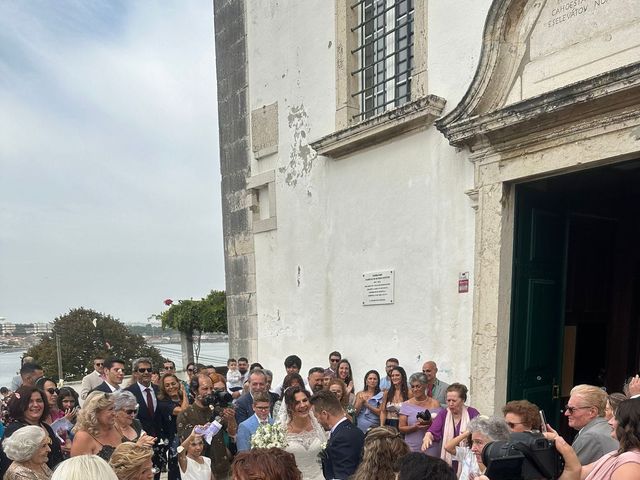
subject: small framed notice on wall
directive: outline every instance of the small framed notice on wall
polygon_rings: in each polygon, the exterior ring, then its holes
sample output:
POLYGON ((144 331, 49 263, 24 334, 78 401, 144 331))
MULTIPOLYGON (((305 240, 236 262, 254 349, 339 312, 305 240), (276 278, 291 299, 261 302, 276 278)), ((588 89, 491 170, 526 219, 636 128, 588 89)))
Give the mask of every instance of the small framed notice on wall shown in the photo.
POLYGON ((390 304, 394 304, 394 270, 383 270, 379 271, 367 272, 362 274, 363 282, 363 294, 362 305, 366 306, 390 304))

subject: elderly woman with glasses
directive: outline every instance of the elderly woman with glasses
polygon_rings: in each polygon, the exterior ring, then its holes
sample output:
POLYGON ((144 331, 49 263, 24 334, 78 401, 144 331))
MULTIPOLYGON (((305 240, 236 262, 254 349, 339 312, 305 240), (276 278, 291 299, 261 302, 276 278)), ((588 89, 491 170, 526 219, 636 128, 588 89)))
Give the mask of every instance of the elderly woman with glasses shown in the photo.
POLYGON ((51 440, 44 429, 38 426, 26 426, 16 432, 9 438, 4 441, 3 448, 5 453, 13 462, 4 476, 4 480, 46 480, 50 479, 52 473, 47 465, 48 457, 50 450, 51 440))
POLYGON ((124 390, 120 390, 111 395, 114 403, 115 419, 115 428, 120 435, 122 442, 130 441, 135 442, 140 438, 143 433, 142 427, 139 421, 136 417, 138 410, 138 404, 136 398, 131 392, 124 390))
MULTIPOLYGON (((427 430, 431 425, 432 421, 442 410, 438 400, 427 396, 426 391, 428 380, 424 373, 419 372, 411 375, 409 381, 413 397, 402 403, 399 412, 399 429, 412 452, 417 452, 421 451, 422 441, 427 430)), ((440 444, 435 442, 426 453, 435 456, 440 456, 440 444)))
POLYGON ((45 420, 48 416, 49 407, 44 393, 40 390, 31 386, 22 386, 16 390, 8 405, 8 414, 12 421, 6 426, 2 448, 0 448, 0 479, 4 475, 12 461, 6 454, 4 446, 8 439, 21 429, 30 426, 42 427, 46 433, 50 441, 50 451, 48 455, 47 466, 52 469, 63 460, 63 457, 59 440, 45 420))

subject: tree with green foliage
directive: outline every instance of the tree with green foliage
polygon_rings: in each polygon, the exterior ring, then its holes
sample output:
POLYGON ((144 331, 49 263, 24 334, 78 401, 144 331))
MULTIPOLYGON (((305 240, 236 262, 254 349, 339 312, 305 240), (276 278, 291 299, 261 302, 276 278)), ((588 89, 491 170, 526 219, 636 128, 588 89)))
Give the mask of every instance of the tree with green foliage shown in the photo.
POLYGON ((87 373, 93 370, 93 359, 99 356, 120 358, 126 361, 125 371, 129 375, 132 361, 139 357, 147 357, 151 358, 155 366, 160 367, 164 359, 158 349, 147 344, 145 340, 141 335, 133 334, 124 323, 108 315, 81 307, 71 310, 66 314, 56 318, 52 328, 52 334, 43 338, 39 343, 28 350, 27 355, 34 357, 35 362, 43 367, 47 376, 57 377, 58 368, 56 352, 56 335, 59 336, 61 351, 63 372, 66 380, 78 380, 87 373))
POLYGON ((156 317, 161 320, 163 328, 171 328, 181 331, 192 343, 195 333, 196 341, 196 357, 199 356, 201 333, 206 332, 227 332, 226 301, 226 295, 224 291, 212 290, 206 297, 199 300, 180 300, 175 303, 169 299, 164 303, 171 306, 156 317))

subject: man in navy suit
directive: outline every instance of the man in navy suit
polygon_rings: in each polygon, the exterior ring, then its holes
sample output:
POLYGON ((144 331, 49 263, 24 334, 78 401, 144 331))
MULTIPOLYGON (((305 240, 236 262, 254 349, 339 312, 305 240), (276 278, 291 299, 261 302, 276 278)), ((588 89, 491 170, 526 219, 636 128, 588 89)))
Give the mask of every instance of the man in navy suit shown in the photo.
POLYGON ((327 430, 331 432, 323 457, 322 463, 323 473, 326 480, 345 480, 355 473, 360 462, 364 441, 364 433, 347 419, 340 403, 335 395, 326 389, 314 394, 310 400, 319 423, 327 430))
POLYGON ((133 377, 137 381, 125 389, 134 394, 139 405, 137 417, 146 433, 159 439, 165 437, 165 424, 163 416, 158 408, 158 403, 157 399, 158 387, 151 383, 152 367, 151 359, 147 358, 139 358, 133 361, 133 377))
POLYGON ((120 386, 124 378, 124 368, 125 364, 123 360, 114 358, 109 358, 104 362, 103 369, 105 380, 92 391, 100 391, 106 393, 112 393, 120 389, 120 386))
POLYGON ((261 424, 273 424, 274 420, 270 415, 270 396, 265 392, 258 392, 253 397, 253 409, 255 414, 240 424, 238 428, 236 439, 236 443, 238 451, 244 451, 251 449, 251 438, 261 424))
MULTIPOLYGON (((236 417, 236 422, 239 425, 254 414, 253 405, 253 396, 259 392, 263 392, 267 393, 267 377, 265 373, 262 369, 255 368, 251 373, 249 377, 249 392, 244 394, 235 401, 236 417)), ((273 408, 274 399, 278 397, 272 397, 271 402, 271 408, 273 408)))

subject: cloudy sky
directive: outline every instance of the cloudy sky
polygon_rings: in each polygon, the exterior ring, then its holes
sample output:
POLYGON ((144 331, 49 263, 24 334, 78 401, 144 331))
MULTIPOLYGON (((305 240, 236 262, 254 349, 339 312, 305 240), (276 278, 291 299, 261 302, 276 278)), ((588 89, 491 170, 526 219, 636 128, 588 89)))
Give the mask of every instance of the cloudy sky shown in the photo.
POLYGON ((115 1, 81 0, 1 0, 0 5, 0 316, 17 323, 49 321, 79 305, 108 313, 126 322, 145 322, 148 316, 163 310, 163 300, 205 296, 211 289, 224 289, 224 275, 221 226, 212 0, 115 1))

